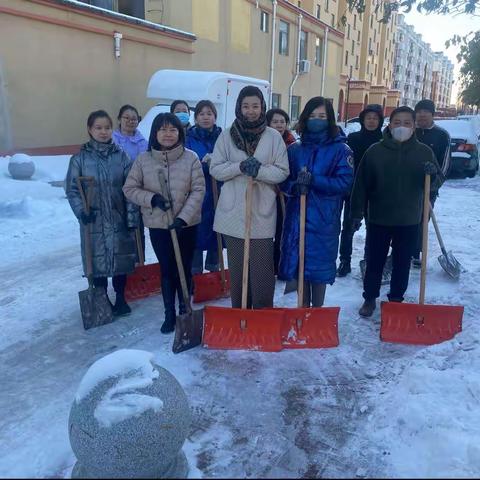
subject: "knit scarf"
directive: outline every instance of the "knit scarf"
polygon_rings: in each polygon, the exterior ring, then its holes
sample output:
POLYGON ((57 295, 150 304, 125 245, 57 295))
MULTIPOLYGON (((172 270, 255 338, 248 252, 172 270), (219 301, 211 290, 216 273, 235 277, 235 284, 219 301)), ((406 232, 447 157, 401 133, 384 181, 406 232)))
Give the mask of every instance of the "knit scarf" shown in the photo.
POLYGON ((239 149, 246 152, 249 156, 253 155, 257 147, 261 137, 267 126, 266 117, 265 113, 263 110, 259 118, 259 119, 253 122, 248 121, 243 117, 237 117, 234 121, 230 130, 230 134, 235 145, 239 149))
POLYGON ((100 155, 105 158, 106 158, 114 152, 117 151, 117 146, 111 140, 107 143, 99 142, 91 138, 89 142, 88 141, 88 145, 100 155))

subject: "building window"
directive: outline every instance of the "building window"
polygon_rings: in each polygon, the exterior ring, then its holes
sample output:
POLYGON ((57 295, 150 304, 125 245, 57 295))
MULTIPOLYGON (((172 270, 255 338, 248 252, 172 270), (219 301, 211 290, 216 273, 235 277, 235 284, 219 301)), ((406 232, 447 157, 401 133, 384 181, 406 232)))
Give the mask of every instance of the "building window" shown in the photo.
POLYGON ((273 93, 272 94, 272 103, 271 108, 281 108, 281 94, 273 93))
POLYGON ((329 0, 325 0, 325 11, 328 12, 329 10, 329 0))
POLYGON ((350 39, 350 24, 348 24, 347 27, 347 39, 350 39))
POLYGON ((322 64, 323 45, 323 38, 317 37, 316 36, 315 49, 315 64, 319 66, 323 65, 322 64))
POLYGON ((299 96, 292 96, 291 105, 291 120, 295 122, 298 118, 300 114, 300 109, 301 97, 299 96))
POLYGON ((345 66, 349 65, 348 64, 348 59, 349 53, 347 50, 345 53, 345 66))
POLYGON ((317 4, 316 9, 316 18, 319 19, 320 19, 321 9, 321 5, 319 4, 317 4))
POLYGON ((376 77, 377 74, 377 64, 375 64, 375 66, 374 73, 376 77))
POLYGON ((308 56, 308 33, 302 30, 300 36, 300 59, 302 60, 306 60, 308 56))
POLYGON ((335 27, 335 16, 336 15, 332 14, 332 27, 336 28, 335 27))
POLYGON ((357 33, 357 41, 360 42, 360 35, 361 37, 360 29, 357 33))
POLYGON ((263 32, 268 33, 269 29, 269 15, 267 12, 263 11, 261 11, 260 22, 260 30, 263 32))
POLYGON ((353 28, 356 29, 357 16, 354 14, 353 19, 353 28))
POLYGON ((367 71, 366 69, 368 75, 370 72, 370 63, 368 60, 367 65, 367 71))
POLYGON ((371 15, 370 20, 370 28, 373 28, 373 15, 371 15))
POLYGON ((376 40, 377 32, 375 28, 374 31, 374 43, 376 40))
POLYGON ((280 20, 279 25, 279 54, 287 56, 289 53, 289 23, 286 22, 282 20, 280 20))
POLYGON ((349 75, 351 79, 353 76, 353 69, 352 65, 350 65, 349 70, 349 75))
POLYGON ((351 53, 353 56, 354 52, 354 46, 355 44, 353 40, 351 42, 351 53))
POLYGON ((355 69, 358 70, 359 68, 359 57, 358 55, 356 56, 355 69))

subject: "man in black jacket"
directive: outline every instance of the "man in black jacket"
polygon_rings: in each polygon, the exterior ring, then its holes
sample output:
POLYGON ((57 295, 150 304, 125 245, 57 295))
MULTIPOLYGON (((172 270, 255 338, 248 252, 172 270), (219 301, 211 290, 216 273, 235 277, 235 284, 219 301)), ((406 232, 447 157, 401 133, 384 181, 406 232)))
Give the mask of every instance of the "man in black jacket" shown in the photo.
MULTIPOLYGON (((347 142, 354 154, 354 171, 357 171, 361 160, 364 154, 369 147, 382 139, 382 127, 384 119, 382 106, 378 104, 370 104, 359 115, 361 130, 348 135, 347 142)), ((339 253, 340 253, 340 264, 337 270, 337 277, 343 277, 347 275, 351 272, 351 261, 353 237, 355 232, 352 227, 350 215, 350 196, 344 198, 344 211, 339 253)))
POLYGON ((417 140, 415 133, 415 113, 410 107, 399 107, 391 113, 389 127, 384 131, 382 141, 370 147, 363 157, 356 175, 351 200, 351 213, 353 228, 357 229, 368 210, 367 236, 368 235, 365 279, 363 296, 365 300, 359 311, 360 316, 370 317, 376 307, 376 299, 379 295, 383 270, 390 245, 392 245, 392 274, 390 284, 389 301, 402 302, 408 285, 411 257, 422 215, 425 174, 432 176, 431 193, 438 189, 438 181, 441 176, 439 166, 431 149, 417 140))
MULTIPOLYGON (((434 153, 444 179, 447 177, 450 166, 450 136, 448 132, 434 123, 435 106, 433 101, 425 99, 418 102, 415 107, 416 119, 416 135, 418 140, 431 148, 434 153)), ((422 227, 420 223, 416 246, 413 253, 413 259, 412 263, 415 268, 421 268, 420 254, 422 243, 422 227)), ((434 206, 438 194, 436 191, 430 198, 431 205, 434 206)))

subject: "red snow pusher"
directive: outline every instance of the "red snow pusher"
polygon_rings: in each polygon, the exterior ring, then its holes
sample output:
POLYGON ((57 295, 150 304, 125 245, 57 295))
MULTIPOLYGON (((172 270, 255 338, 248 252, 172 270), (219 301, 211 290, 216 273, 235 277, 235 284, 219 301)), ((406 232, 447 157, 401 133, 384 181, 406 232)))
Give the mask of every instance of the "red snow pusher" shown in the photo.
MULTIPOLYGON (((194 289, 193 302, 197 303, 229 297, 230 293, 230 278, 228 270, 225 269, 224 263, 222 237, 220 233, 216 233, 218 257, 220 268, 220 272, 212 272, 193 275, 194 289)), ((218 199, 217 181, 212 177, 212 189, 214 205, 214 209, 216 210, 218 199)))
POLYGON ((246 193, 246 208, 242 288, 242 309, 207 306, 205 309, 203 339, 203 345, 208 348, 215 349, 239 349, 276 352, 282 350, 281 332, 284 316, 284 311, 272 309, 259 310, 247 309, 250 242, 253 181, 253 177, 248 177, 246 193))
POLYGON ((428 243, 428 222, 430 207, 429 201, 430 183, 430 176, 426 175, 425 182, 424 195, 422 254, 422 260, 419 304, 410 304, 390 302, 383 302, 381 308, 381 322, 380 337, 381 341, 410 344, 429 345, 436 344, 452 338, 462 330, 463 306, 431 305, 425 305, 426 267, 428 243))
POLYGON ((126 301, 132 301, 142 299, 150 296, 159 294, 161 291, 161 272, 159 263, 155 263, 147 265, 144 264, 144 253, 141 240, 140 230, 137 228, 135 233, 136 237, 136 242, 139 259, 139 265, 137 265, 134 272, 127 276, 127 281, 125 291, 125 297, 126 301))

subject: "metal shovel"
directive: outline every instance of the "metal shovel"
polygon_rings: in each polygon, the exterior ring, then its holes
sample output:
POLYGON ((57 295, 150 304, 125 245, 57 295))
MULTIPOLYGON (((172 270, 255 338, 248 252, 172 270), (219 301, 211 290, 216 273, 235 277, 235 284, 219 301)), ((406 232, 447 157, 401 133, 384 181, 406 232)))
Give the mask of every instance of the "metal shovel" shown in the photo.
POLYGON ((441 236, 440 232, 433 209, 430 203, 430 213, 435 230, 440 246, 442 253, 438 258, 439 263, 445 272, 450 276, 455 279, 459 279, 461 273, 462 267, 451 251, 447 252, 441 236))
MULTIPOLYGON (((86 276, 88 280, 88 289, 78 292, 83 325, 85 330, 107 324, 113 322, 113 316, 111 304, 108 300, 106 290, 102 287, 95 287, 93 281, 93 266, 91 238, 91 223, 83 226, 84 238, 84 244, 86 264, 86 276)), ((81 176, 77 178, 77 184, 82 200, 84 209, 88 216, 90 212, 90 202, 93 186, 95 181, 93 177, 83 177, 81 176), (86 198, 83 188, 82 181, 89 185, 86 198)))

